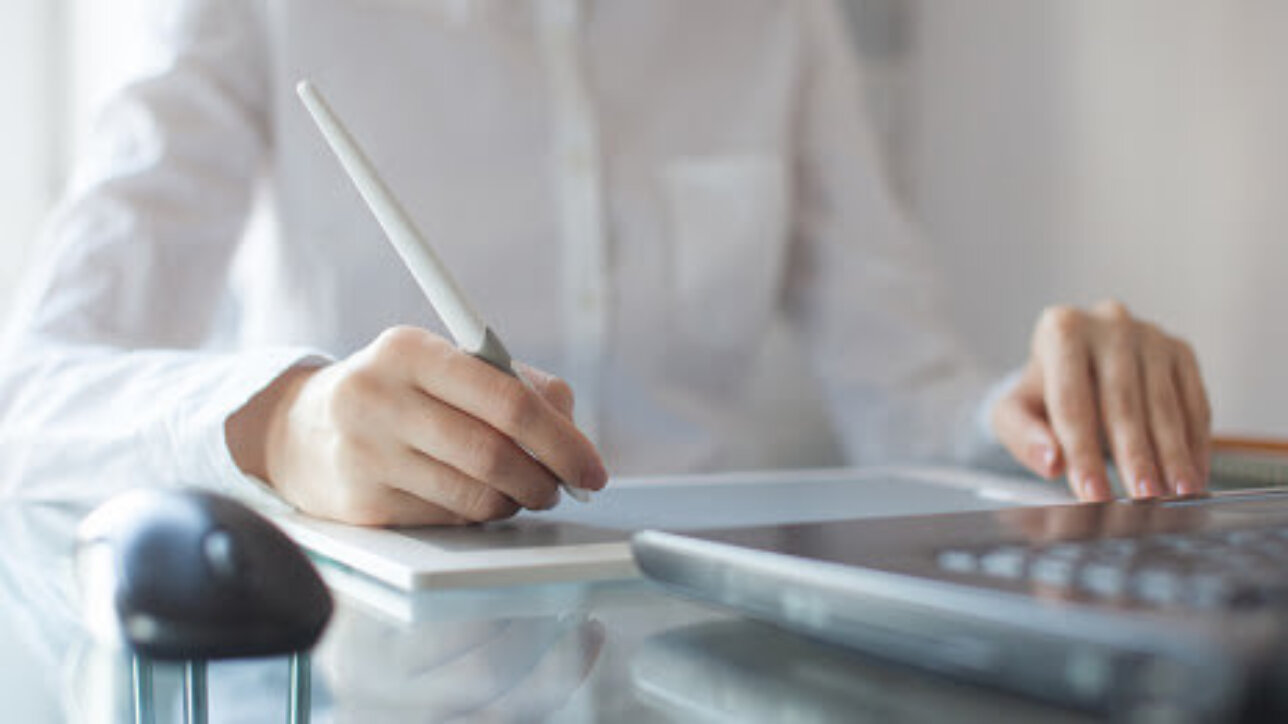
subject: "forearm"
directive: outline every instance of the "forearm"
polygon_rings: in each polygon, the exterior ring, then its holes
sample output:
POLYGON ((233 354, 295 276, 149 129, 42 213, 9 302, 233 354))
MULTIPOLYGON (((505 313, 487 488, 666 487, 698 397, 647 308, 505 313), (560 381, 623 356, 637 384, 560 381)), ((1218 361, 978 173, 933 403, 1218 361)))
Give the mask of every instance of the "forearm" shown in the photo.
POLYGON ((219 354, 172 350, 126 351, 118 348, 43 344, 29 339, 17 349, 11 348, 0 374, 0 463, 5 489, 58 498, 98 498, 122 487, 194 485, 246 497, 264 497, 261 487, 238 468, 227 446, 225 425, 230 416, 295 365, 315 359, 309 350, 288 348, 219 354))

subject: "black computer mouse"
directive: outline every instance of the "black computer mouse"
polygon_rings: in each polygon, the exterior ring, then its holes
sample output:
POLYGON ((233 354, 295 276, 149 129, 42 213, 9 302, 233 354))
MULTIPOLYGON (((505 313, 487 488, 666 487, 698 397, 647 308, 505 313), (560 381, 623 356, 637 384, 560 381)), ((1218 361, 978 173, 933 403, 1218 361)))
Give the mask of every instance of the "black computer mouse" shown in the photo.
POLYGON ((317 572, 298 546, 266 519, 239 502, 223 496, 195 490, 143 489, 124 493, 95 510, 79 528, 76 563, 86 617, 94 633, 128 643, 137 652, 159 659, 208 659, 264 656, 306 650, 317 641, 332 613, 333 601, 317 572))

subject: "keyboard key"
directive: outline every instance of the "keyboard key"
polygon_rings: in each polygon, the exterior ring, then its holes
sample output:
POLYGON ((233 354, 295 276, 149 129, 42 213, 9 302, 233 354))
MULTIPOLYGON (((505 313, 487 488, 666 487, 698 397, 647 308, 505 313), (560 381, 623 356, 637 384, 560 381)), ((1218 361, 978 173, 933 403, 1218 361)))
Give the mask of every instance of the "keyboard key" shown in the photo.
POLYGON ((1024 548, 1017 546, 1003 546, 984 554, 979 560, 980 570, 987 575, 1009 579, 1018 579, 1024 576, 1029 552, 1024 548))
POLYGON ((976 572, 978 568, 977 556, 970 551, 953 549, 940 552, 937 557, 937 562, 940 568, 951 572, 967 574, 976 572))
POLYGON ((947 549, 935 555, 940 569, 960 574, 976 574, 1009 581, 1029 581, 1038 586, 1067 590, 1076 589, 1096 598, 1167 607, 1182 606, 1200 609, 1281 608, 1288 612, 1288 526, 1256 529, 1236 529, 1189 534, 1164 533, 1141 538, 1110 538, 1028 545, 1003 545, 989 550, 947 549))
POLYGON ((1094 595, 1104 598, 1119 598, 1125 593, 1128 578, 1125 568, 1119 565, 1102 561, 1093 561, 1083 565, 1078 578, 1079 587, 1094 595))
POLYGON ((1062 588, 1071 588, 1074 584, 1078 568, 1078 560, 1057 556, 1053 556, 1048 553, 1033 561, 1030 567, 1029 577, 1036 582, 1050 586, 1062 588))
POLYGON ((1131 579, 1131 586, 1133 597, 1139 600, 1160 605, 1171 605, 1181 601, 1184 593, 1181 577, 1173 571, 1162 568, 1147 568, 1136 572, 1131 579))

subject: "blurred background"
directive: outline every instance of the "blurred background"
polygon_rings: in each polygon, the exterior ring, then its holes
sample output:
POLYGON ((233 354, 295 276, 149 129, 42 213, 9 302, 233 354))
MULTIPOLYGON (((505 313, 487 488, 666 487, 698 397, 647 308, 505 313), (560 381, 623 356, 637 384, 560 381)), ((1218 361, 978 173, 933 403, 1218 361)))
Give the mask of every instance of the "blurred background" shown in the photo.
MULTIPOLYGON (((943 253, 954 323, 986 361, 1000 371, 1024 358, 1032 324, 1041 307, 1057 302, 1090 303, 1111 295, 1195 342, 1209 379, 1218 430, 1288 436, 1288 333, 1288 263, 1288 144, 1288 4, 1269 0, 969 0, 848 0, 890 177, 928 239, 943 253)), ((163 0, 7 0, 0 28, 0 159, 0 316, 39 238, 40 226, 59 192, 95 104, 141 48, 129 21, 132 5, 163 0)))

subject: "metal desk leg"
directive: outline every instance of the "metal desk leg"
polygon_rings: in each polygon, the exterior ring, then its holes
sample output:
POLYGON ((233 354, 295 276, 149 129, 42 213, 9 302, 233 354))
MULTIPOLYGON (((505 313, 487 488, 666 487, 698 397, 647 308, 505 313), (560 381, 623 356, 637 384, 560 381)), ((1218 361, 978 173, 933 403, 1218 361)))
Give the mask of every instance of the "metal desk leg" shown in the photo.
POLYGON ((185 721, 189 724, 207 724, 207 687, 206 662, 201 660, 190 660, 185 662, 184 677, 184 687, 185 721))
POLYGON ((133 693, 133 703, 134 720, 136 724, 153 724, 154 720, 153 705, 153 690, 152 667, 151 661, 145 657, 137 654, 131 654, 131 674, 133 693))
POLYGON ((288 715, 288 724, 309 724, 311 709, 311 676, 309 655, 307 651, 296 651, 291 654, 290 661, 290 685, 288 715))

